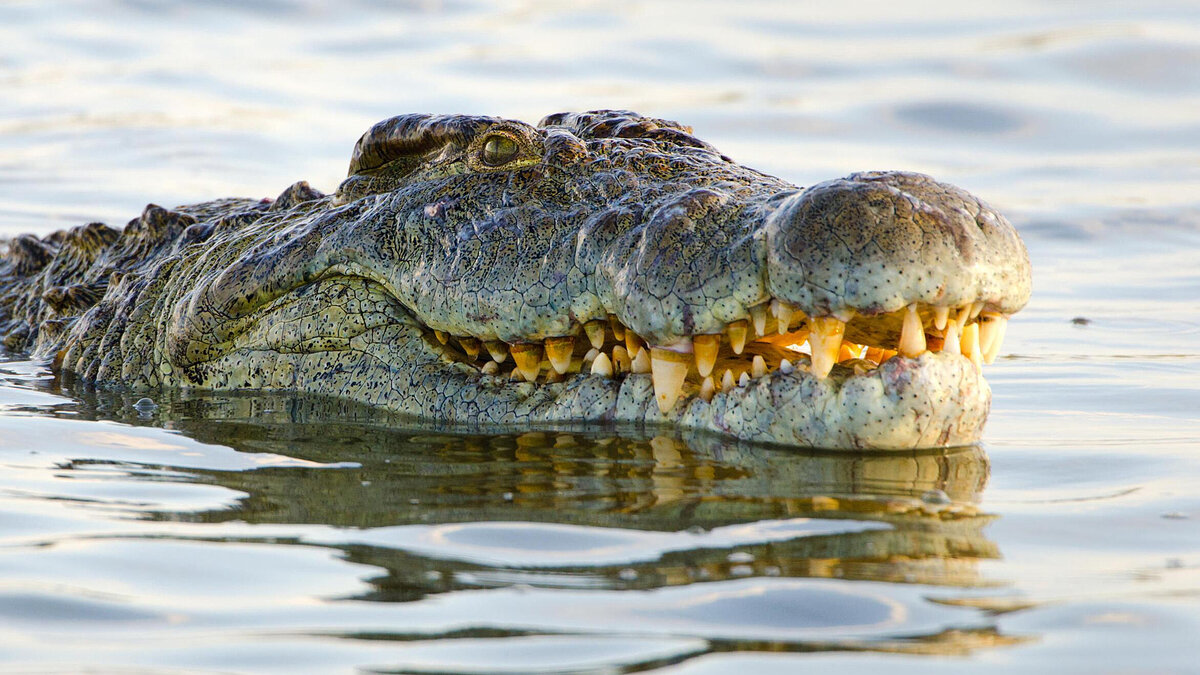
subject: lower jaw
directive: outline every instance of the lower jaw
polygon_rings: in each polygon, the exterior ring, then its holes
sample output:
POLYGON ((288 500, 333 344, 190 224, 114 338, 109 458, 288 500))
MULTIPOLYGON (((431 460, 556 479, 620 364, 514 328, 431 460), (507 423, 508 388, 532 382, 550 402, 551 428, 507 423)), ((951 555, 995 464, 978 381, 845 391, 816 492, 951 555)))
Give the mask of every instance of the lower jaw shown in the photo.
POLYGON ((867 373, 853 374, 848 369, 835 371, 828 378, 818 378, 798 368, 789 373, 777 370, 704 400, 695 385, 687 384, 680 400, 666 414, 659 410, 650 374, 630 374, 619 380, 580 375, 555 384, 505 383, 506 388, 516 388, 525 399, 524 414, 513 422, 553 425, 605 421, 706 431, 745 440, 812 448, 860 450, 901 450, 963 446, 978 443, 990 406, 990 389, 974 364, 958 355, 928 352, 916 358, 895 357, 867 373))

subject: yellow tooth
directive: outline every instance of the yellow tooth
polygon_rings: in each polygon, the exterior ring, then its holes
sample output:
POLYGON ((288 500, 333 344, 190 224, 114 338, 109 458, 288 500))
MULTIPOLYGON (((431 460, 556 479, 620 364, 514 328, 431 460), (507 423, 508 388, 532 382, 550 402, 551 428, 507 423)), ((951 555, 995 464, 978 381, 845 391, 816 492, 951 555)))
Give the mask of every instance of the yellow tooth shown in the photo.
POLYGON ((638 374, 642 374, 651 372, 651 362, 646 349, 639 349, 636 356, 632 359, 630 369, 632 373, 638 374))
POLYGON ((934 307, 933 326, 939 330, 945 330, 949 318, 950 308, 946 306, 939 306, 934 307))
POLYGON ((979 338, 979 323, 969 323, 963 330, 961 345, 962 354, 967 357, 976 365, 977 369, 981 368, 982 364, 982 353, 980 349, 979 338))
POLYGON ((511 381, 520 382, 525 381, 525 377, 522 373, 519 368, 514 367, 510 373, 509 378, 511 381))
POLYGON ((571 336, 563 336, 561 337, 553 337, 545 339, 545 350, 546 356, 554 370, 560 374, 566 373, 570 366, 572 354, 573 355, 575 338, 571 336))
POLYGON ((989 346, 984 352, 983 359, 986 364, 992 364, 995 360, 1000 352, 1007 328, 1008 319, 1002 315, 992 321, 997 324, 989 346))
POLYGON ((735 354, 742 354, 747 337, 748 325, 745 320, 740 320, 729 323, 726 328, 726 333, 729 339, 731 347, 735 354))
POLYGON ((596 375, 606 377, 613 377, 613 365, 607 354, 600 352, 595 358, 592 363, 590 371, 592 375, 596 375))
POLYGON ((660 348, 650 348, 651 356, 652 376, 656 399, 661 411, 665 413, 673 408, 681 393, 686 376, 690 366, 691 355, 660 348))
POLYGON ((489 353, 493 361, 497 363, 503 363, 508 356, 509 352, 508 345, 501 341, 488 341, 483 344, 489 353))
POLYGON ((942 351, 946 353, 955 354, 962 354, 959 333, 959 324, 955 321, 948 322, 944 334, 942 351))
POLYGON ((543 356, 543 346, 538 343, 518 343, 511 346, 511 353, 517 368, 527 381, 532 382, 536 381, 543 356))
POLYGON ((778 333, 782 335, 788 332, 789 326, 795 311, 793 307, 786 303, 773 298, 770 304, 771 312, 777 321, 778 327, 778 333))
POLYGON ((499 371, 499 365, 494 361, 489 361, 483 365, 481 369, 481 372, 488 375, 496 375, 499 371))
POLYGON ((752 364, 751 373, 754 378, 759 378, 763 376, 767 373, 767 367, 764 358, 760 355, 755 355, 752 364))
POLYGON ((749 309, 749 311, 755 331, 756 336, 760 337, 765 335, 765 330, 767 314, 767 304, 762 304, 749 309))
POLYGON ((852 344, 847 342, 843 341, 838 350, 837 362, 840 363, 844 361, 858 357, 852 344))
POLYGON ((476 359, 480 353, 481 347, 479 340, 472 337, 463 337, 458 339, 464 352, 472 362, 476 359))
POLYGON ((699 395, 705 402, 711 402, 716 392, 715 384, 712 377, 705 377, 701 384, 699 395))
POLYGON ((626 330, 625 335, 625 340, 626 348, 631 358, 635 357, 644 345, 644 341, 637 334, 630 330, 626 330))
POLYGON ((610 315, 608 316, 610 327, 615 339, 619 341, 624 340, 625 334, 625 329, 615 315, 610 315))
POLYGON ((443 344, 447 344, 448 340, 448 335, 443 331, 438 330, 434 330, 435 336, 439 342, 443 344))
POLYGON ((563 379, 563 375, 552 369, 547 372, 545 378, 545 383, 552 383, 561 382, 563 379))
POLYGON ((1000 320, 1003 318, 1000 313, 992 311, 986 311, 981 314, 979 321, 979 335, 980 345, 982 353, 986 354, 989 350, 999 327, 1000 320))
POLYGON ((712 373, 720 347, 720 334, 708 334, 706 335, 696 335, 693 339, 693 348, 697 370, 701 377, 707 377, 712 373))
POLYGON ((835 317, 815 317, 810 319, 811 329, 809 339, 812 355, 812 373, 822 379, 827 377, 839 354, 845 328, 845 323, 835 317))
POLYGON ((724 392, 735 387, 735 382, 731 370, 726 369, 722 377, 721 383, 721 387, 724 392))
POLYGON ((631 371, 631 361, 627 348, 621 345, 616 345, 612 351, 612 360, 613 368, 615 373, 627 373, 631 371))
POLYGON ((916 358, 926 351, 926 342, 924 329, 915 303, 907 307, 904 318, 898 348, 899 353, 910 358, 916 358))
POLYGON ((592 347, 598 350, 603 348, 605 340, 605 322, 600 320, 595 320, 584 323, 584 329, 586 334, 592 347))

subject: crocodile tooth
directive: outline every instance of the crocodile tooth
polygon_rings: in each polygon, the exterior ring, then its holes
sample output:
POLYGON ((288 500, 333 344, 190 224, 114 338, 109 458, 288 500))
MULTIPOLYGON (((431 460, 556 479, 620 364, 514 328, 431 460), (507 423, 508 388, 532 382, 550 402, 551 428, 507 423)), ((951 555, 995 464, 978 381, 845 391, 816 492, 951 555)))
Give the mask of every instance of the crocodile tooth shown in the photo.
POLYGON ((779 371, 785 374, 791 374, 794 370, 794 366, 787 358, 782 358, 779 367, 779 371))
POLYGON ((642 374, 651 372, 651 362, 646 349, 638 349, 636 356, 632 359, 631 363, 630 372, 637 374, 642 374))
POLYGON ((1003 317, 1000 313, 992 311, 986 311, 981 314, 979 321, 979 336, 981 352, 985 354, 989 351, 999 327, 999 320, 1003 317))
POLYGON ((782 335, 788 332, 789 326, 796 309, 786 303, 773 298, 770 303, 771 314, 776 318, 778 326, 778 333, 782 335))
POLYGON ((631 360, 628 351, 624 345, 616 345, 612 351, 612 357, 613 369, 615 373, 627 373, 631 371, 631 360))
POLYGON ((524 375, 518 367, 514 367, 510 373, 508 378, 512 381, 517 382, 527 381, 524 375))
POLYGON ((845 323, 835 317, 815 317, 810 319, 811 329, 809 341, 811 347, 812 365, 812 373, 822 379, 828 376, 839 355, 845 328, 845 323))
POLYGON ((644 341, 637 334, 630 330, 625 330, 625 340, 626 348, 631 358, 635 357, 642 348, 644 344, 644 341))
POLYGON ((949 321, 944 332, 942 352, 954 354, 962 354, 959 333, 959 324, 955 321, 949 321))
POLYGON ((756 336, 761 337, 765 335, 765 330, 767 314, 767 304, 762 304, 748 309, 754 326, 756 336))
POLYGON ((982 310, 985 305, 984 301, 977 301, 972 303, 969 318, 974 319, 978 317, 982 311, 982 310))
POLYGON ((584 324, 584 329, 589 341, 594 348, 598 350, 603 348, 605 340, 605 322, 600 320, 589 321, 584 324))
POLYGON ((982 354, 979 342, 979 323, 969 323, 963 330, 961 341, 961 346, 962 354, 968 358, 976 365, 977 369, 981 368, 982 364, 982 354))
POLYGON ((939 330, 945 330, 949 318, 950 308, 947 306, 937 306, 933 308, 933 326, 939 330))
POLYGON ((547 371, 545 378, 545 383, 553 383, 560 382, 564 379, 562 374, 552 369, 547 371))
POLYGON ((916 358, 926 350, 926 343, 924 329, 915 303, 909 305, 905 312, 898 348, 899 353, 910 358, 916 358))
POLYGON ((750 375, 746 372, 742 372, 738 380, 737 387, 745 388, 750 382, 750 375))
POLYGON ((479 340, 472 337, 464 337, 459 338, 459 342, 464 352, 469 358, 472 361, 476 360, 481 350, 481 345, 479 340))
POLYGON ((732 373, 730 369, 726 369, 722 377, 721 384, 722 391, 725 391, 734 388, 735 382, 732 373))
POLYGON ((752 362, 751 374, 755 378, 759 378, 763 376, 767 373, 767 367, 764 358, 760 355, 755 355, 752 362))
POLYGON ((481 369, 481 372, 488 375, 496 375, 499 371, 499 364, 494 361, 489 361, 483 365, 481 369))
POLYGON ((443 331, 434 329, 434 333, 436 338, 442 345, 447 344, 449 335, 443 331))
POLYGON ((651 347, 651 355, 652 377, 656 398, 661 412, 665 413, 672 409, 679 397, 692 360, 690 355, 666 349, 651 347))
POLYGON ((701 377, 707 377, 712 373, 720 347, 720 334, 706 334, 704 335, 697 335, 692 339, 697 370, 701 377))
POLYGON ((1007 330, 1008 319, 1001 315, 992 322, 997 324, 989 346, 984 352, 983 358, 985 363, 990 365, 995 361, 1000 351, 1007 330))
POLYGON ((732 350, 736 354, 742 354, 746 340, 748 329, 748 323, 744 320, 738 320, 728 324, 726 328, 726 333, 729 339, 732 350))
POLYGON ((878 347, 868 347, 864 354, 864 358, 879 364, 881 364, 894 356, 895 356, 899 353, 894 350, 890 350, 878 347))
POLYGON ((511 346, 511 354, 518 369, 528 382, 532 382, 536 380, 540 370, 540 366, 543 356, 543 346, 539 343, 518 343, 511 346))
POLYGON ((509 352, 508 345, 502 341, 497 340, 493 341, 486 341, 484 345, 494 362, 498 363, 502 363, 507 359, 509 352))
POLYGON ((625 339, 625 327, 620 322, 615 315, 610 315, 608 316, 610 327, 615 339, 619 341, 625 339))
POLYGON ((596 375, 606 377, 613 377, 613 364, 606 353, 600 352, 595 358, 592 363, 590 371, 592 375, 596 375))
POLYGON ((716 392, 716 387, 712 377, 705 377, 702 381, 699 394, 702 399, 710 403, 716 392))
POLYGON ((573 354, 575 338, 572 336, 563 336, 559 337, 553 337, 545 339, 545 354, 553 369, 560 374, 566 373, 570 366, 572 354, 573 354))
POLYGON ((584 356, 582 360, 585 364, 592 362, 602 353, 598 348, 591 348, 584 356))

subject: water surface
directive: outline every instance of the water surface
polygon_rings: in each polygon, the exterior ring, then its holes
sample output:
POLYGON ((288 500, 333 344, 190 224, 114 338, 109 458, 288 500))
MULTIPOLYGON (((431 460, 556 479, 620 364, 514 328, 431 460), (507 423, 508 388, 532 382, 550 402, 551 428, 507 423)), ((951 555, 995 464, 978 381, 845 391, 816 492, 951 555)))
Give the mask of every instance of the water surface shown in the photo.
POLYGON ((120 226, 150 201, 168 206, 230 195, 271 197, 299 178, 330 191, 344 174, 353 142, 373 121, 407 111, 493 113, 532 121, 557 110, 616 106, 683 121, 735 159, 803 185, 866 168, 922 170, 981 194, 1019 226, 1035 263, 1035 299, 1013 322, 1002 358, 986 371, 996 396, 983 445, 944 452, 871 454, 762 447, 705 437, 600 428, 483 436, 401 426, 366 408, 290 396, 162 394, 150 412, 133 407, 138 397, 62 390, 42 366, 9 356, 0 369, 0 672, 487 672, 491 673, 896 671, 1198 672, 1200 649, 1200 181, 1200 11, 1190 2, 1002 3, 729 3, 383 2, 150 3, 126 2, 2 2, 0 13, 0 237, 101 221, 120 226))

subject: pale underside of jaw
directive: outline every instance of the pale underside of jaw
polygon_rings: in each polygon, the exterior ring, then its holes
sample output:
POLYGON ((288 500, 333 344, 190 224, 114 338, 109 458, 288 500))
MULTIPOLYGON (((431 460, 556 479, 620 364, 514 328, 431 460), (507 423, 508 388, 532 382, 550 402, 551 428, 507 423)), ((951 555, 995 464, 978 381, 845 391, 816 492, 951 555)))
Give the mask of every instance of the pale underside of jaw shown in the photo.
POLYGON ((847 322, 835 317, 812 317, 784 302, 774 299, 749 309, 749 319, 728 323, 722 333, 687 336, 669 345, 650 345, 615 317, 583 323, 574 333, 535 341, 509 343, 433 331, 446 359, 471 365, 483 375, 505 377, 517 382, 555 383, 576 372, 603 378, 620 378, 627 374, 650 374, 658 407, 665 415, 677 405, 688 381, 698 388, 698 397, 710 402, 716 394, 742 388, 776 371, 787 373, 802 371, 824 380, 838 363, 854 373, 848 377, 865 376, 896 356, 915 359, 928 352, 952 355, 970 362, 978 372, 997 358, 1006 332, 1008 316, 977 302, 954 307, 912 304, 889 317, 900 322, 899 337, 890 344, 857 344, 844 339, 847 322))

